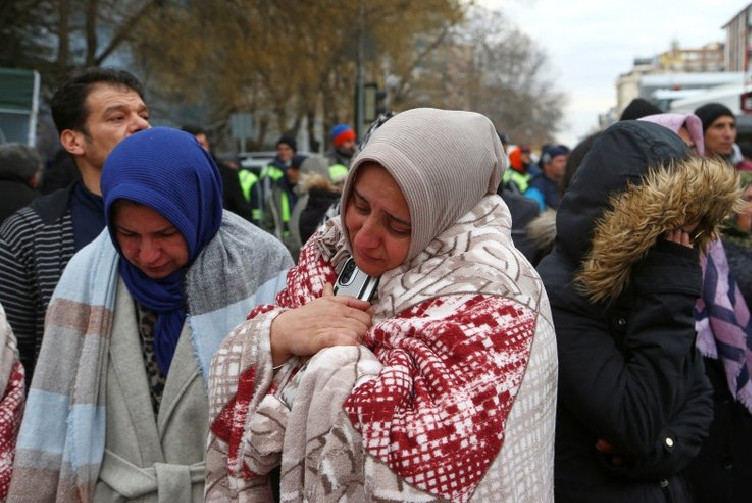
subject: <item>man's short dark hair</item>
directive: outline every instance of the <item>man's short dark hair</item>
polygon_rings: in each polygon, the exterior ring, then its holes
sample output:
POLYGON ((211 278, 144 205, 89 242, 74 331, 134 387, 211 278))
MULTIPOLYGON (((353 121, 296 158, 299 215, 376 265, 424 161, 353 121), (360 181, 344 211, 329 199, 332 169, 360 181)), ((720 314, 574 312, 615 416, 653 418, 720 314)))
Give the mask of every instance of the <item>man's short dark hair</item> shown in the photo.
POLYGON ((128 71, 112 68, 90 67, 72 73, 63 83, 54 94, 51 101, 51 108, 53 120, 59 133, 67 129, 85 132, 85 125, 89 112, 86 108, 86 100, 94 85, 101 83, 126 87, 137 93, 143 101, 144 97, 143 86, 137 78, 128 71))
POLYGON ((207 131, 202 127, 197 125, 188 124, 190 125, 185 125, 181 128, 182 130, 191 134, 195 136, 202 134, 207 135, 207 131))

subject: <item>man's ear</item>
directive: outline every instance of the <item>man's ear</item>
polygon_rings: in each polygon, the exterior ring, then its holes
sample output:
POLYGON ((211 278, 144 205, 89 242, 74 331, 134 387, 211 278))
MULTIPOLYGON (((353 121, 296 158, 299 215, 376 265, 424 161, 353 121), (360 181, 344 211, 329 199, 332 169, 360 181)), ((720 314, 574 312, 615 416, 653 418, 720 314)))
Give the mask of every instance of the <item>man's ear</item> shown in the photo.
POLYGON ((39 188, 41 184, 42 177, 42 173, 41 170, 34 174, 29 183, 30 186, 35 189, 39 188))
POLYGON ((60 135, 60 141, 63 148, 72 155, 77 156, 81 156, 85 154, 85 142, 84 133, 70 129, 64 129, 60 135))

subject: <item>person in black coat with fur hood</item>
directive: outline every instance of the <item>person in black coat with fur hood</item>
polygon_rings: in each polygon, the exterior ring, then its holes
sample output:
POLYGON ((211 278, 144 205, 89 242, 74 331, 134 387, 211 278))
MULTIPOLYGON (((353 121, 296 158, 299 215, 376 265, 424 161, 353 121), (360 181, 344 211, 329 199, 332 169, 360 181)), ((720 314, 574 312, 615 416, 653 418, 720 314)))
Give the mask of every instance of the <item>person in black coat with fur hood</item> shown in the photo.
POLYGON ((0 144, 0 224, 9 216, 21 208, 27 206, 40 195, 37 188, 41 182, 42 169, 44 165, 41 155, 33 148, 23 144, 16 143, 0 144))
POLYGON ((701 291, 702 277, 699 256, 717 232, 716 227, 726 214, 741 204, 736 173, 718 161, 691 156, 680 137, 665 127, 646 122, 626 121, 614 124, 597 139, 575 175, 558 210, 556 225, 559 230, 555 248, 538 267, 550 299, 555 323, 560 366, 555 465, 556 502, 690 502, 692 495, 681 470, 698 454, 712 418, 712 390, 704 373, 703 360, 695 348, 694 306, 701 291))

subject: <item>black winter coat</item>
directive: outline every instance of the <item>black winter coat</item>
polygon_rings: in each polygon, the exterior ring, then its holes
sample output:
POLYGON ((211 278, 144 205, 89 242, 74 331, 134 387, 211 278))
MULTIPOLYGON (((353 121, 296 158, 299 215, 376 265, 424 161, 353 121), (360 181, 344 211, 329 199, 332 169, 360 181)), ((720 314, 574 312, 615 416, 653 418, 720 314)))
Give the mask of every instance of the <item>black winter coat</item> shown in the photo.
MULTIPOLYGON (((699 158, 690 158, 679 137, 666 128, 642 121, 619 122, 603 133, 577 171, 557 213, 557 245, 538 267, 551 303, 557 336, 560 369, 556 435, 555 490, 557 502, 688 502, 693 497, 681 471, 698 454, 712 418, 711 388, 704 372, 703 361, 695 348, 694 305, 701 292, 702 278, 697 251, 662 239, 664 232, 698 220, 710 226, 720 221, 736 199, 734 174, 717 165, 705 166, 699 158), (666 163, 670 159, 686 159, 676 165, 666 163), (604 441, 613 447, 610 453, 604 441)), ((705 246, 708 238, 700 238, 695 247, 705 246)))
POLYGON ((686 472, 697 503, 744 503, 752 501, 752 416, 746 408, 732 397, 729 391, 722 363, 717 359, 704 358, 706 373, 714 387, 714 419, 711 425, 708 439, 704 442, 700 453, 687 468, 686 472))
POLYGON ((704 375, 702 358, 694 348, 695 338, 693 308, 701 289, 701 272, 695 252, 668 242, 660 242, 632 274, 633 285, 609 308, 591 303, 571 290, 574 269, 557 250, 543 260, 539 269, 549 296, 556 328, 560 367, 556 439, 555 482, 557 502, 683 502, 692 501, 680 471, 698 454, 712 416, 711 389, 704 375), (617 464, 614 457, 597 452, 595 445, 600 438, 616 446, 621 462, 617 464))
POLYGON ((35 199, 40 196, 39 192, 24 182, 14 180, 0 179, 0 223, 19 209, 29 205, 35 199))
POLYGON ((500 185, 498 193, 502 198, 509 208, 512 220, 512 237, 515 247, 522 252, 526 259, 535 267, 542 257, 541 251, 537 249, 535 245, 527 235, 525 229, 526 225, 540 214, 540 208, 536 201, 513 192, 509 190, 504 190, 503 185, 500 185))
POLYGON ((253 217, 252 206, 244 197, 239 177, 239 171, 234 169, 215 159, 219 171, 221 176, 223 185, 222 202, 223 208, 236 214, 247 220, 255 223, 253 217))

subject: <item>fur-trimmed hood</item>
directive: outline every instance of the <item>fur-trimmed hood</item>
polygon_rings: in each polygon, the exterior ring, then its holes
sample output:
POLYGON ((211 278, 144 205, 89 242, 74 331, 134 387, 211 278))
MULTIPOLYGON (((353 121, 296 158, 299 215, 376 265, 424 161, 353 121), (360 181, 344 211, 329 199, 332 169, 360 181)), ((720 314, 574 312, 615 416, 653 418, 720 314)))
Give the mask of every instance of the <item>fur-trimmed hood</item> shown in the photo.
POLYGON ((580 292, 594 302, 615 300, 629 283, 632 266, 644 258, 648 251, 665 232, 699 220, 697 246, 703 252, 717 235, 717 227, 726 215, 741 205, 737 174, 722 161, 690 156, 686 147, 678 136, 662 126, 646 122, 626 121, 614 125, 603 133, 577 171, 557 214, 558 246, 577 264, 576 283, 580 292))
POLYGON ((309 193, 312 189, 316 188, 332 192, 341 192, 342 188, 342 183, 335 183, 331 181, 325 176, 315 172, 302 173, 297 185, 297 189, 300 196, 309 193))
POLYGON ((556 210, 552 209, 547 209, 541 213, 527 224, 525 228, 525 232, 528 239, 532 242, 534 247, 544 256, 548 254, 553 248, 556 236, 556 210))
POLYGON ((344 181, 336 182, 330 179, 329 164, 326 158, 320 155, 311 155, 304 160, 300 168, 301 173, 296 188, 298 195, 302 196, 309 193, 311 189, 319 189, 330 192, 341 192, 344 181))

